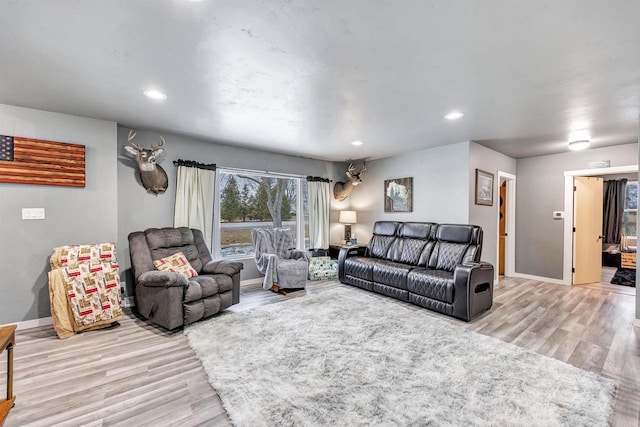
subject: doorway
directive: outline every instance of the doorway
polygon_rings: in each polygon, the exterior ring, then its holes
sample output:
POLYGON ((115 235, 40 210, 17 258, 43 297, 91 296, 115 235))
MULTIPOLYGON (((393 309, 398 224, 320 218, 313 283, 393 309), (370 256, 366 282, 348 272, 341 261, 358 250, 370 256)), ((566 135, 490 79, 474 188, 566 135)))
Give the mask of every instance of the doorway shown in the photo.
POLYGON ((495 277, 497 280, 500 276, 513 277, 515 270, 515 211, 516 189, 516 176, 507 172, 497 171, 497 178, 500 197, 496 220, 497 222, 497 246, 496 250, 497 257, 496 262, 495 277))
MULTIPOLYGON (((615 167, 571 171, 565 171, 565 185, 564 240, 563 283, 567 285, 579 284, 581 280, 575 281, 573 268, 580 269, 581 260, 577 260, 576 248, 580 252, 583 247, 580 243, 577 246, 574 242, 574 230, 576 226, 576 209, 589 209, 587 208, 579 208, 576 204, 574 207, 574 187, 578 177, 602 177, 606 178, 613 175, 628 174, 633 174, 637 177, 638 169, 638 165, 631 165, 615 167)), ((589 238, 594 241, 601 233, 601 227, 599 232, 589 238)), ((602 212, 602 200, 599 200, 599 208, 592 208, 602 212)), ((601 258, 598 261, 599 267, 598 272, 602 275, 601 258)), ((600 247, 598 256, 602 258, 602 245, 599 240, 600 247)), ((600 218, 600 228, 603 221, 600 218)))

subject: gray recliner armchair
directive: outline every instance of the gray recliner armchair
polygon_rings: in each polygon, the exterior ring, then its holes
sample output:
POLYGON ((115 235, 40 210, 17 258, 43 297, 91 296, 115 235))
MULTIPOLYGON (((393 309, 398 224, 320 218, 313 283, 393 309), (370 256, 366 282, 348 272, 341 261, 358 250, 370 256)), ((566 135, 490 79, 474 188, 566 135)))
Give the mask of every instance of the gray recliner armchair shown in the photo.
POLYGON ((295 242, 291 231, 286 228, 275 228, 273 229, 254 229, 252 235, 255 247, 255 259, 258 270, 265 275, 263 282, 263 288, 277 292, 282 292, 287 289, 300 289, 305 288, 308 273, 309 253, 305 251, 295 249, 295 242))
POLYGON ((215 314, 239 302, 240 271, 244 268, 242 263, 231 261, 213 261, 200 230, 180 227, 178 228, 151 228, 141 232, 134 232, 128 235, 132 269, 135 284, 136 308, 142 316, 169 330, 192 323, 215 314), (157 270, 153 262, 178 253, 182 252, 198 275, 189 279, 184 273, 157 270))

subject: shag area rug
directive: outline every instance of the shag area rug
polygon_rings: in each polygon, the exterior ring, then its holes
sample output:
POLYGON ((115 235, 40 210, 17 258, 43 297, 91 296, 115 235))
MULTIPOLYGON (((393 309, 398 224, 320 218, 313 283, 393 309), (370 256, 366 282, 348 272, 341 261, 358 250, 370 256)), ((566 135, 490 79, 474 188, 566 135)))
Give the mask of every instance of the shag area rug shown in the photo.
POLYGON ((632 269, 618 268, 611 281, 612 284, 634 287, 636 286, 636 270, 632 269))
POLYGON ((225 314, 186 328, 184 333, 200 359, 213 387, 217 390, 233 423, 238 426, 394 425, 475 426, 608 426, 613 409, 615 386, 610 380, 490 337, 468 331, 454 321, 442 320, 420 310, 414 311, 359 290, 344 287, 293 299, 243 312, 225 314))

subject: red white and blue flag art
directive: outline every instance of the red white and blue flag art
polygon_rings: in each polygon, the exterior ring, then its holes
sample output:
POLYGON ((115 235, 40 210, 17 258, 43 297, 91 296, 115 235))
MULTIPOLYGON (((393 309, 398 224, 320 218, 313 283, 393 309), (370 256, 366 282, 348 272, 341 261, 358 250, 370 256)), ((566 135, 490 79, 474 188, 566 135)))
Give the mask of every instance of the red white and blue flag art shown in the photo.
POLYGON ((10 136, 0 135, 0 182, 81 187, 85 187, 85 146, 81 145, 10 136))

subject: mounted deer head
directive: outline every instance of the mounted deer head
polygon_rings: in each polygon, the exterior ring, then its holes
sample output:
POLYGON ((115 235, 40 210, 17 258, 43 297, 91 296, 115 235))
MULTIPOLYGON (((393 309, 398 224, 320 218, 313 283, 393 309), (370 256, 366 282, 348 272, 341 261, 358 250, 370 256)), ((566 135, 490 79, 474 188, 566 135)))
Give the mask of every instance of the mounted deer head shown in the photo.
POLYGON ((365 164, 363 161, 362 167, 356 173, 356 170, 352 163, 350 164, 346 173, 348 180, 347 182, 336 182, 334 186, 334 198, 339 201, 345 200, 350 194, 353 190, 355 186, 359 185, 363 181, 360 177, 362 173, 366 170, 365 164))
POLYGON ((148 192, 152 192, 156 194, 165 192, 168 186, 168 180, 167 175, 163 168, 156 163, 156 157, 164 151, 163 147, 165 143, 164 137, 160 136, 160 144, 156 146, 152 146, 150 149, 144 148, 132 142, 136 135, 131 129, 128 138, 128 145, 124 147, 126 151, 136 157, 141 180, 144 187, 148 192))

